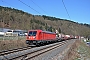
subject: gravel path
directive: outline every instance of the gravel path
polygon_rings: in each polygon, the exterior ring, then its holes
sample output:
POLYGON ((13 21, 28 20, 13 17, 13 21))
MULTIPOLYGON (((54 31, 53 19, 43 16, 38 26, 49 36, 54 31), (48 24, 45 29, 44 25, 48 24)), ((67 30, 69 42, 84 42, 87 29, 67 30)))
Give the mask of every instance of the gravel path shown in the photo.
POLYGON ((44 54, 39 56, 32 59, 30 60, 62 60, 65 55, 65 54, 69 48, 76 40, 75 39, 67 41, 67 43, 62 46, 59 47, 51 51, 44 53, 44 54))

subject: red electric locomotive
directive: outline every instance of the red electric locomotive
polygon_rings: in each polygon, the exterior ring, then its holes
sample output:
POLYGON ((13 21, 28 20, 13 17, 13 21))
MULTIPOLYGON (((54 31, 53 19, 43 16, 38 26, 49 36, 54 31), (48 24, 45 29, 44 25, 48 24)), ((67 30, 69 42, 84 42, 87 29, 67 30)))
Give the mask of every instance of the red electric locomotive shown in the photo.
POLYGON ((42 44, 56 41, 56 33, 52 32, 45 31, 41 30, 29 30, 27 36, 26 44, 33 45, 38 45, 42 44))

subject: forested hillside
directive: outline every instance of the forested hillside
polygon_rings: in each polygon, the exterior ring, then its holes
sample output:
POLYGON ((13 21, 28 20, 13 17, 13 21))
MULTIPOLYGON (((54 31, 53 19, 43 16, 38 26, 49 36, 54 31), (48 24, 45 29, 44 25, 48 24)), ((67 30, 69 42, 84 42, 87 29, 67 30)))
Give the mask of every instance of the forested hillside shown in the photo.
POLYGON ((83 24, 76 22, 64 19, 62 19, 54 17, 43 15, 36 15, 30 14, 26 12, 16 9, 7 7, 4 7, 0 6, 0 28, 3 28, 4 26, 4 28, 17 29, 29 30, 32 29, 40 29, 44 30, 55 31, 55 29, 59 30, 63 33, 66 34, 70 34, 77 35, 86 36, 90 35, 90 25, 88 24, 83 24))

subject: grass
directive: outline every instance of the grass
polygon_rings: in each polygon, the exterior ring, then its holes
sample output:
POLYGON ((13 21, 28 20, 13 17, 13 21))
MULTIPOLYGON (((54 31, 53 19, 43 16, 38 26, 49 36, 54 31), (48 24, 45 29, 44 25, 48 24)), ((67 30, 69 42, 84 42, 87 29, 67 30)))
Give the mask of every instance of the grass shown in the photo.
POLYGON ((79 58, 75 58, 75 60, 83 60, 84 59, 85 60, 90 59, 90 47, 88 46, 83 42, 82 42, 78 48, 77 51, 79 55, 79 58))
POLYGON ((82 60, 79 58, 75 58, 75 60, 82 60))
POLYGON ((86 41, 86 42, 90 42, 90 39, 86 41))
POLYGON ((26 38, 26 36, 2 36, 1 38, 0 36, 0 40, 25 40, 26 38))
POLYGON ((8 37, 0 37, 0 52, 2 50, 6 50, 16 48, 21 47, 25 47, 26 45, 25 40, 26 42, 26 37, 24 36, 13 36, 15 37, 11 36, 6 36, 8 37))

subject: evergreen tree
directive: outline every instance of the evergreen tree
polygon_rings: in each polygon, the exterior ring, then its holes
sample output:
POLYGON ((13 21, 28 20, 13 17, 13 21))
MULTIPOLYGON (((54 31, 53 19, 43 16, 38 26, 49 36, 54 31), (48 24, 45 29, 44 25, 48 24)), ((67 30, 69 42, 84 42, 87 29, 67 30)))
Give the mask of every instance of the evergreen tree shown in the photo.
POLYGON ((48 31, 52 32, 52 26, 50 26, 48 30, 48 31))
POLYGON ((61 33, 61 29, 59 27, 59 33, 61 33))
POLYGON ((48 30, 48 26, 46 22, 45 28, 46 32, 48 30))

